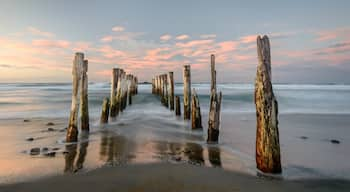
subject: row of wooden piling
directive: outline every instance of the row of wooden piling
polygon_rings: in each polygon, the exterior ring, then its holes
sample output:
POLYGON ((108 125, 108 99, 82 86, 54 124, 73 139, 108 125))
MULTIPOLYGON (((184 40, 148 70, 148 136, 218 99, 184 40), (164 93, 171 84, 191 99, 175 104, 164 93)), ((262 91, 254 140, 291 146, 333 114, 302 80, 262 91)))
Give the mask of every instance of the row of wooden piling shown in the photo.
MULTIPOLYGON (((72 89, 72 102, 70 116, 67 131, 66 138, 66 142, 76 142, 78 139, 78 134, 79 130, 78 125, 80 124, 80 129, 83 131, 89 131, 89 121, 88 98, 88 77, 87 73, 88 69, 88 60, 84 60, 84 53, 76 53, 73 62, 72 74, 73 78, 72 89)), ((131 74, 126 74, 124 70, 119 68, 115 68, 112 70, 111 87, 111 99, 107 98, 109 97, 104 98, 102 105, 102 111, 100 121, 102 123, 108 123, 108 118, 115 119, 118 115, 118 114, 124 110, 128 105, 132 105, 132 97, 138 93, 138 81, 137 77, 131 74)))
POLYGON ((111 83, 111 92, 110 99, 106 97, 103 102, 102 106, 102 110, 100 122, 103 123, 108 123, 108 116, 114 121, 119 114, 119 113, 124 111, 127 105, 132 105, 132 97, 138 93, 138 81, 137 77, 131 74, 127 74, 123 69, 117 68, 113 68, 112 72, 111 83))
MULTIPOLYGON (((273 92, 271 77, 271 67, 270 44, 267 36, 262 37, 258 36, 257 39, 258 64, 255 83, 255 99, 257 123, 256 148, 256 163, 259 170, 269 173, 279 173, 282 171, 281 164, 278 124, 278 104, 273 92)), ((78 117, 81 125, 81 130, 89 131, 88 94, 88 78, 87 74, 88 68, 88 61, 84 59, 84 53, 76 53, 73 63, 72 76, 73 74, 72 102, 66 141, 71 142, 77 141, 78 133, 78 117)), ((137 94, 137 78, 129 73, 127 76, 123 69, 116 68, 112 71, 111 94, 111 99, 105 98, 103 102, 101 118, 101 123, 108 123, 108 117, 115 118, 124 110, 127 104, 132 105, 132 96, 137 94)), ((210 100, 210 105, 208 121, 208 130, 207 143, 217 143, 219 137, 220 115, 222 96, 221 92, 217 93, 216 81, 215 56, 211 54, 211 77, 210 100)), ((177 116, 181 116, 181 105, 179 96, 174 97, 174 76, 172 71, 167 74, 163 74, 156 76, 152 79, 152 93, 158 95, 163 105, 171 110, 175 110, 177 116)), ((183 74, 184 92, 183 96, 184 116, 185 120, 192 120, 192 129, 202 128, 201 115, 199 101, 196 91, 193 89, 191 95, 191 76, 190 65, 183 66, 183 74)))

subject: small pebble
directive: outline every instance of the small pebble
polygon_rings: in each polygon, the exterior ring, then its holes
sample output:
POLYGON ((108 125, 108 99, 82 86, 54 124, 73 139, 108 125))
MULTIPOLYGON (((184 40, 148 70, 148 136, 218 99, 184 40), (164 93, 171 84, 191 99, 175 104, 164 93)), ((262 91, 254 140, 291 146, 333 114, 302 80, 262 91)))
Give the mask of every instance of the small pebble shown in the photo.
POLYGON ((47 131, 51 131, 49 132, 54 131, 56 130, 53 128, 48 128, 47 131))
POLYGON ((39 155, 40 151, 40 148, 32 148, 30 151, 30 155, 39 155))
POLYGON ((56 153, 57 152, 47 152, 49 153, 45 153, 44 156, 51 157, 55 157, 56 153))
POLYGON ((42 151, 46 151, 50 150, 46 147, 45 147, 40 150, 42 151))
POLYGON ((52 122, 49 122, 45 125, 50 126, 56 125, 52 122))
POLYGON ((304 139, 308 139, 308 137, 306 136, 302 136, 299 138, 304 139))
POLYGON ((31 137, 28 138, 26 138, 26 141, 33 141, 35 139, 31 137))
POLYGON ((56 151, 60 149, 61 148, 56 147, 51 149, 52 151, 56 151))
POLYGON ((30 122, 30 120, 28 119, 24 119, 23 122, 30 122))
POLYGON ((340 141, 338 140, 333 139, 329 141, 331 141, 331 143, 336 144, 340 144, 340 141))

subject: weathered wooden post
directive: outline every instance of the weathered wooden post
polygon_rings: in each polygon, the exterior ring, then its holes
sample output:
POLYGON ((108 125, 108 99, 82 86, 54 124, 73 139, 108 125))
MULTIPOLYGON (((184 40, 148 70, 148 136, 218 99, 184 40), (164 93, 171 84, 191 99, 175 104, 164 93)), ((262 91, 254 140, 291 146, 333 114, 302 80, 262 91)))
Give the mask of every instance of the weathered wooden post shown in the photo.
POLYGON ((268 173, 280 173, 282 172, 280 156, 279 133, 278 128, 278 104, 273 92, 273 89, 271 79, 271 66, 270 45, 268 37, 264 36, 262 39, 259 35, 257 38, 257 50, 259 63, 258 64, 255 83, 255 100, 257 121, 256 144, 256 158, 257 168, 262 171, 268 173))
POLYGON ((78 139, 78 121, 77 123, 79 104, 79 99, 78 101, 79 95, 79 88, 81 85, 81 76, 84 60, 84 54, 82 53, 76 53, 75 56, 73 63, 72 73, 73 77, 72 88, 72 101, 70 114, 69 123, 67 131, 66 140, 68 142, 76 142, 78 139))
POLYGON ((156 79, 152 78, 152 94, 156 93, 155 92, 155 80, 156 79))
POLYGON ((160 75, 160 96, 161 102, 164 106, 164 93, 165 95, 164 86, 164 76, 162 75, 160 75))
POLYGON ((128 104, 131 105, 132 105, 132 101, 133 87, 133 83, 134 77, 131 75, 129 75, 128 88, 128 94, 127 92, 128 98, 128 102, 129 100, 128 104))
POLYGON ((184 117, 185 121, 187 118, 189 121, 191 114, 191 101, 190 103, 191 97, 191 78, 190 65, 184 65, 183 70, 183 78, 184 94, 183 98, 184 106, 184 117))
POLYGON ((164 74, 164 86, 165 84, 164 89, 165 93, 164 98, 164 106, 168 108, 169 106, 169 101, 168 98, 169 100, 169 96, 168 92, 169 94, 168 86, 169 88, 168 83, 168 75, 166 74, 164 74))
POLYGON ((118 68, 113 68, 111 82, 111 98, 110 115, 113 118, 117 116, 118 114, 118 100, 117 95, 118 85, 120 74, 120 69, 118 68))
POLYGON ((191 117, 192 123, 192 129, 202 129, 202 122, 201 117, 200 106, 198 97, 194 88, 193 87, 192 96, 191 104, 192 112, 192 119, 191 117))
POLYGON ((135 77, 135 83, 136 87, 135 90, 135 94, 138 94, 138 79, 139 78, 135 77))
POLYGON ((103 101, 102 108, 101 118, 100 121, 102 124, 107 123, 108 123, 109 110, 110 106, 110 101, 108 97, 105 97, 103 101))
POLYGON ((216 79, 215 60, 215 56, 211 54, 211 86, 210 103, 210 107, 208 121, 208 129, 207 142, 210 143, 217 143, 218 141, 219 136, 220 116, 222 95, 221 91, 218 96, 216 88, 216 79))
POLYGON ((89 120, 88 101, 88 78, 87 74, 88 68, 88 60, 84 60, 82 68, 81 80, 80 102, 80 113, 81 129, 84 131, 89 131, 89 120))
POLYGON ((177 96, 176 95, 175 100, 176 105, 174 106, 176 106, 175 111, 176 116, 181 116, 181 109, 180 98, 181 97, 177 96))
POLYGON ((169 80, 168 79, 169 85, 169 100, 170 110, 174 110, 174 83, 173 72, 169 72, 168 76, 169 80))

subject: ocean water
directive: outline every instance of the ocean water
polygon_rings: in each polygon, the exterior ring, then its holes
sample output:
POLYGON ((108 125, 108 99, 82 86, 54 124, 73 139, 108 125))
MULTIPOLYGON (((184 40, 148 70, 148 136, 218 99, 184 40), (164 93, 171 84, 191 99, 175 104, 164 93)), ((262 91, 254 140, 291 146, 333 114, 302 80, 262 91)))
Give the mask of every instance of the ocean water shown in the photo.
MULTIPOLYGON (((71 83, 28 83, 26 84, 0 84, 0 119, 40 117, 68 117, 71 103, 71 83)), ((275 94, 279 103, 279 110, 280 114, 350 114, 350 85, 304 85, 282 84, 278 84, 273 86, 275 94)), ((217 88, 223 92, 223 99, 222 112, 229 114, 255 113, 254 96, 254 84, 219 84, 217 88)), ((110 87, 110 83, 89 83, 89 102, 90 116, 95 117, 99 117, 100 108, 103 98, 109 96, 110 87)), ((191 88, 195 88, 199 96, 201 108, 205 113, 208 109, 210 84, 193 84, 191 88)), ((144 97, 145 102, 148 102, 147 97, 150 97, 151 85, 139 85, 140 96, 144 97)), ((181 83, 175 85, 175 95, 182 95, 183 88, 181 83)))
MULTIPOLYGON (((222 111, 219 144, 215 145, 207 145, 205 141, 206 137, 209 105, 209 84, 192 84, 199 96, 202 115, 203 131, 191 131, 188 121, 184 121, 181 117, 176 117, 173 112, 162 106, 157 96, 151 94, 151 84, 139 84, 139 94, 133 97, 133 105, 129 106, 116 120, 101 128, 99 121, 103 97, 109 97, 110 83, 89 83, 89 109, 91 130, 88 138, 82 138, 80 142, 73 147, 74 157, 60 154, 50 158, 41 156, 38 158, 30 156, 27 152, 34 147, 59 148, 60 152, 73 150, 64 144, 65 131, 47 132, 46 121, 55 121, 54 130, 61 130, 67 125, 71 102, 71 83, 66 83, 0 84, 0 149, 0 183, 9 182, 14 182, 52 174, 61 174, 67 169, 84 164, 83 170, 89 170, 106 165, 117 165, 127 163, 147 163, 163 161, 177 163, 178 155, 183 159, 179 162, 187 162, 207 166, 220 167, 226 169, 255 175, 255 133, 256 129, 255 108, 253 96, 254 92, 254 84, 219 84, 217 88, 223 92, 222 111), (29 137, 34 137, 34 142, 25 141, 29 137), (23 119, 30 119, 28 123, 23 122, 23 119), (78 162, 74 165, 76 157, 78 162)), ((287 179, 314 178, 335 178, 350 179, 350 156, 349 152, 350 142, 350 85, 309 85, 275 84, 274 91, 279 103, 279 121, 280 137, 283 172, 282 176, 287 179), (331 143, 332 139, 340 140, 339 144, 331 143)), ((181 83, 175 85, 175 94, 181 96, 183 88, 181 83)))

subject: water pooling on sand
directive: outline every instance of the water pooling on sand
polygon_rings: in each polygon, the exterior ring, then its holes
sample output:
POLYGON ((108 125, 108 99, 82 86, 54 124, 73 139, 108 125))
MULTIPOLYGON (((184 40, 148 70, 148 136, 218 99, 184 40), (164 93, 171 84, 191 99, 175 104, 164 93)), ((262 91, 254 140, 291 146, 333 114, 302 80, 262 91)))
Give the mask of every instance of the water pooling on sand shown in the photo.
MULTIPOLYGON (((104 96, 109 96, 109 84, 89 84, 89 103, 92 128, 90 134, 82 138, 80 143, 66 146, 63 142, 65 134, 64 129, 68 120, 71 98, 71 84, 0 84, 0 128, 2 133, 0 137, 0 183, 12 182, 67 172, 82 172, 102 166, 117 166, 129 163, 150 163, 155 162, 188 163, 204 166, 220 167, 226 169, 256 175, 255 164, 255 110, 253 100, 253 85, 243 84, 222 84, 217 87, 223 91, 222 122, 220 138, 220 144, 208 146, 205 142, 209 99, 209 84, 194 84, 200 98, 204 127, 204 131, 191 131, 187 123, 180 118, 176 118, 170 111, 162 106, 157 98, 150 93, 151 89, 150 85, 139 85, 139 93, 133 100, 133 105, 123 112, 116 122, 111 123, 102 128, 98 124, 102 100, 104 96), (40 156, 32 156, 28 154, 30 149, 36 147, 45 148, 56 153, 54 157, 40 156), (34 141, 25 141, 28 137, 33 137, 34 141), (52 126, 45 125, 49 122, 55 122, 52 126), (63 155, 67 151, 72 151, 67 155, 63 155), (53 127, 53 132, 47 129, 53 127), (29 122, 22 121, 29 118, 29 122)), ((280 107, 280 134, 283 170, 283 177, 288 179, 305 178, 345 178, 350 179, 350 165, 348 161, 350 155, 347 150, 350 145, 349 117, 350 113, 350 85, 274 85, 275 91, 280 107), (340 140, 340 144, 331 144, 330 139, 340 140)), ((183 85, 176 85, 175 92, 181 94, 183 85)))

